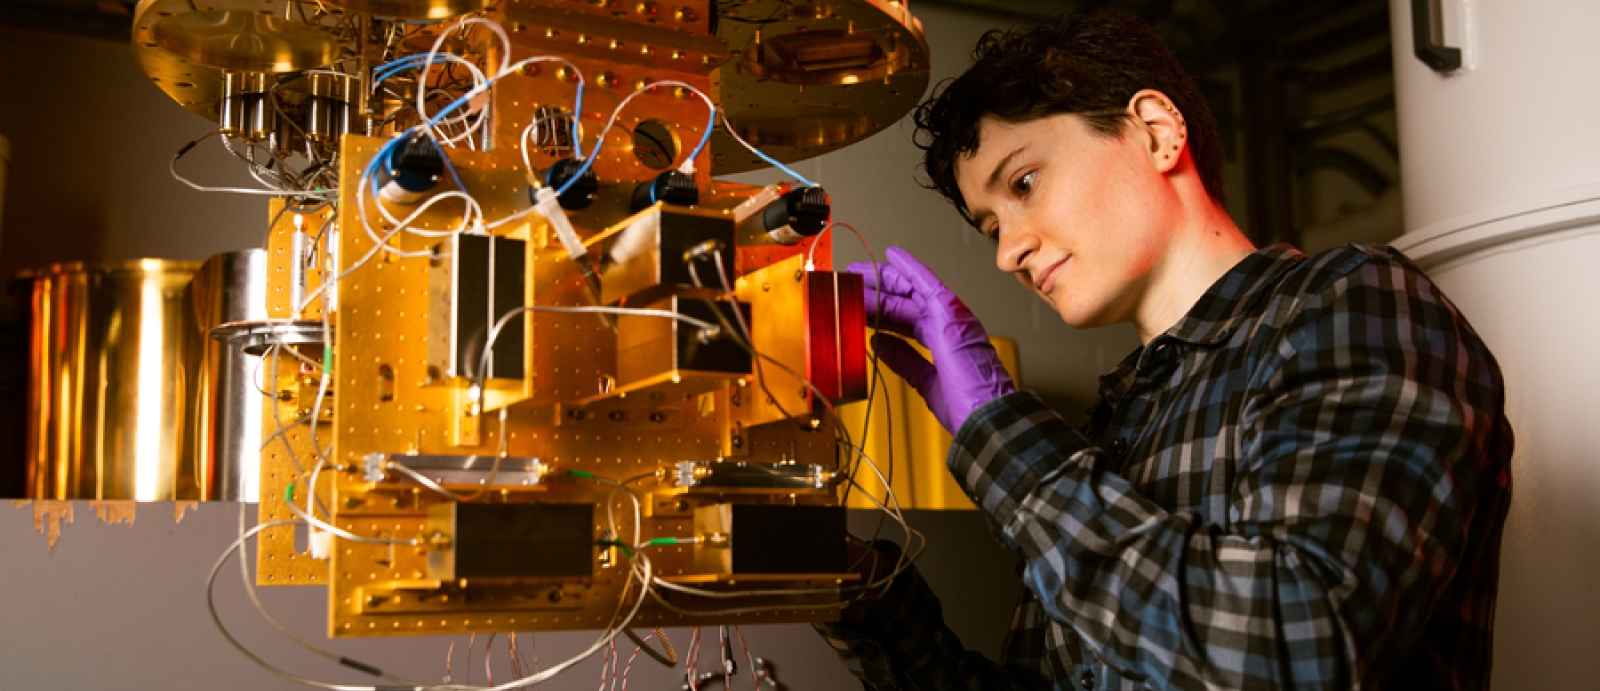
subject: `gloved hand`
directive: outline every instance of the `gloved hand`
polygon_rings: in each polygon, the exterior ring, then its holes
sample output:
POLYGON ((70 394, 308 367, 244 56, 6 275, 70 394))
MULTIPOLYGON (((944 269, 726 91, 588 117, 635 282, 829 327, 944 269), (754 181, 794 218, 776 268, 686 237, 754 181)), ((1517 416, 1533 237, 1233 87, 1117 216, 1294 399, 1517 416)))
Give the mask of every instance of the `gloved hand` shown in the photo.
POLYGON ((895 246, 887 249, 887 263, 877 264, 877 277, 871 263, 852 263, 846 270, 864 276, 865 302, 869 324, 878 329, 871 342, 879 358, 920 393, 939 422, 953 435, 976 408, 1016 389, 988 338, 986 331, 967 307, 932 272, 909 253, 895 246), (934 363, 930 363, 908 344, 884 331, 914 338, 930 351, 934 363), (881 323, 871 324, 881 306, 881 323))

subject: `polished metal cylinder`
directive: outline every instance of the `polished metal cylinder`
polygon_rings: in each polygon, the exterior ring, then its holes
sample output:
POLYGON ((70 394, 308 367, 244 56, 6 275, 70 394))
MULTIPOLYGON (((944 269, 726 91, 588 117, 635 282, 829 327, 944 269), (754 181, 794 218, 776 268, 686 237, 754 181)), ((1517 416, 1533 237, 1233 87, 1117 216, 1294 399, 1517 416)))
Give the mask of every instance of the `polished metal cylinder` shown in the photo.
POLYGON ((349 92, 355 88, 349 77, 318 73, 308 76, 308 97, 306 103, 304 130, 306 137, 315 142, 334 142, 347 131, 350 118, 349 92))
POLYGON ((183 347, 184 292, 198 266, 194 263, 151 259, 99 264, 63 263, 21 276, 31 282, 30 383, 26 469, 30 499, 124 499, 156 501, 178 499, 176 473, 183 432, 184 391, 193 371, 186 368, 183 347))
POLYGON ((183 344, 186 366, 193 374, 188 380, 184 422, 185 432, 177 470, 178 496, 200 500, 258 502, 259 474, 263 396, 257 387, 260 359, 209 337, 214 327, 237 321, 266 319, 266 251, 257 249, 215 255, 203 264, 187 288, 183 344))
POLYGON ((253 142, 265 142, 274 132, 278 125, 277 113, 269 94, 248 94, 238 97, 245 100, 245 110, 244 119, 239 136, 253 142))
POLYGON ((263 141, 276 120, 270 103, 265 101, 269 85, 264 74, 227 72, 224 76, 223 92, 219 110, 219 122, 223 133, 253 141, 263 141))

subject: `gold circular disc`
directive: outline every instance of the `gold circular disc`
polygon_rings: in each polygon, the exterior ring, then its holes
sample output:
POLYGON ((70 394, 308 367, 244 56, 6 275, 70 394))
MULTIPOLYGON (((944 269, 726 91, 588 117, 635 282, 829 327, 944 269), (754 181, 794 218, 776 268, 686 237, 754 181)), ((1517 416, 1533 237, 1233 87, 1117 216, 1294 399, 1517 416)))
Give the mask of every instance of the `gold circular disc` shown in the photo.
POLYGON ((380 17, 415 20, 428 19, 439 20, 482 10, 488 7, 490 0, 343 0, 345 1, 332 3, 351 13, 368 14, 380 17))
MULTIPOLYGON (((843 2, 811 3, 788 0, 758 0, 721 10, 717 34, 728 41, 731 57, 719 70, 722 105, 735 132, 782 163, 802 160, 847 146, 890 126, 916 106, 930 81, 929 51, 920 21, 910 14, 902 0, 850 0, 843 2)), ((743 172, 768 166, 719 129, 714 137, 714 172, 719 175, 743 172)))

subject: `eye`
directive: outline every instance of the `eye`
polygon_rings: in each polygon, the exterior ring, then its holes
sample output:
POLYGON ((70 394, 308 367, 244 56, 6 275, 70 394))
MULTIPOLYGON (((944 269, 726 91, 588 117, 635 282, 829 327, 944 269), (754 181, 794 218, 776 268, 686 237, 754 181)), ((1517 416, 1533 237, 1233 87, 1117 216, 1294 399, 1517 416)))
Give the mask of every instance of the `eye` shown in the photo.
POLYGON ((988 220, 981 224, 977 228, 978 232, 985 238, 993 242, 997 242, 1000 229, 999 223, 992 220, 988 220))
POLYGON ((1031 171, 1022 175, 1015 179, 1011 186, 1013 192, 1017 197, 1026 196, 1034 190, 1037 176, 1037 171, 1031 171))

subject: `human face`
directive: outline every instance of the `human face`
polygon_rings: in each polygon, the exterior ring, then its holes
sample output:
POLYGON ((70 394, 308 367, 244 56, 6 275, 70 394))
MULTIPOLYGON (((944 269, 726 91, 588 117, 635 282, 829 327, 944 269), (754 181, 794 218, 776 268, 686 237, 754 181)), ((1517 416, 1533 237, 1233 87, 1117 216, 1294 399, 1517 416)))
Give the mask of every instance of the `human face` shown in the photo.
POLYGON ((1078 115, 1062 114, 1021 122, 1009 122, 989 116, 980 122, 978 150, 957 162, 957 182, 980 231, 997 241, 996 264, 1049 303, 1067 324, 1081 329, 1134 320, 1154 273, 1172 240, 1172 190, 1152 161, 1145 131, 1131 118, 1118 136, 1098 134, 1078 115))

